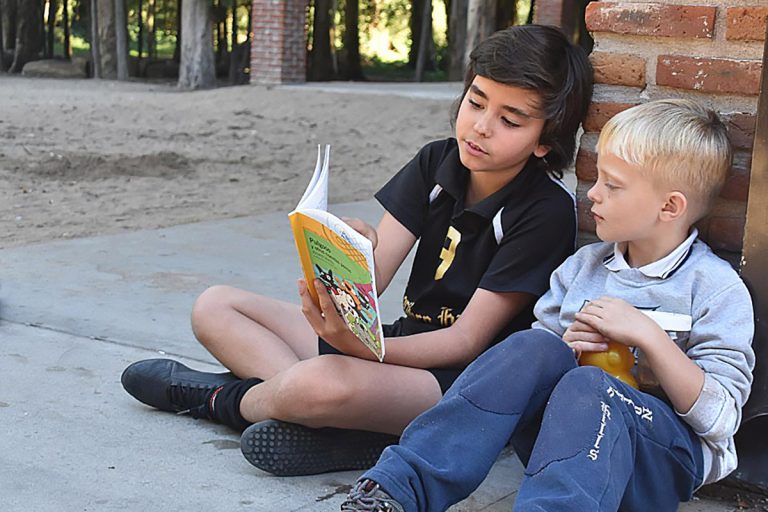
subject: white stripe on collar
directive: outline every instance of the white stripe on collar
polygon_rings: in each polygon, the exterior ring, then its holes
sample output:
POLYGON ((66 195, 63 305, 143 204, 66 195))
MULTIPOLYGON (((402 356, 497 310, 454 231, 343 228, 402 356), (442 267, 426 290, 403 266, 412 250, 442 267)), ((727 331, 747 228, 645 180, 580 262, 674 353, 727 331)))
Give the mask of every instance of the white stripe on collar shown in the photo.
MULTIPOLYGON (((668 277, 673 271, 677 269, 687 256, 693 244, 698 236, 698 231, 695 227, 687 238, 671 252, 663 258, 636 269, 647 277, 664 278, 668 277)), ((613 271, 625 270, 631 268, 625 259, 624 254, 626 247, 626 243, 615 243, 613 254, 604 260, 604 265, 608 270, 613 271)))

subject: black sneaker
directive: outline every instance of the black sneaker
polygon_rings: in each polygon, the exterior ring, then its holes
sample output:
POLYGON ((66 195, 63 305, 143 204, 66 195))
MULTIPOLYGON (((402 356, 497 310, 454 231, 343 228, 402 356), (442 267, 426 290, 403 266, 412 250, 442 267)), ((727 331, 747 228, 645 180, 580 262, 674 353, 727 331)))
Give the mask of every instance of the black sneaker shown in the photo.
POLYGON ((392 497, 380 488, 379 484, 369 479, 363 479, 356 483, 341 506, 341 512, 404 512, 403 506, 392 498, 392 497))
POLYGON ((336 471, 367 469, 374 465, 385 447, 398 442, 398 436, 365 431, 330 428, 315 429, 296 424, 273 420, 266 420, 249 426, 241 435, 241 451, 249 463, 262 470, 280 476, 290 476, 307 475, 336 471))
POLYGON ((212 391, 226 383, 238 380, 232 373, 213 373, 196 371, 176 361, 168 359, 149 359, 134 363, 127 367, 122 374, 121 381, 124 388, 128 393, 141 402, 161 410, 173 412, 184 412, 201 408, 212 391))

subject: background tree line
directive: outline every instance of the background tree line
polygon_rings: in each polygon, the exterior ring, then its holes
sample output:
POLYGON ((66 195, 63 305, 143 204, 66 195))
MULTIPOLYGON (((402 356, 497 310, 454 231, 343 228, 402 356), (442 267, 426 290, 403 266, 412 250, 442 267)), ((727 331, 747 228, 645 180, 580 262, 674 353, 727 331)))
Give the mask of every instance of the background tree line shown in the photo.
MULTIPOLYGON (((90 76, 124 79, 130 77, 179 77, 181 86, 208 87, 215 85, 216 77, 235 83, 248 82, 250 54, 251 0, 0 0, 0 70, 19 74, 27 62, 40 59, 82 59, 87 63, 90 76)), ((381 80, 380 70, 387 68, 401 79, 423 80, 426 76, 456 80, 460 79, 469 48, 495 30, 515 24, 531 23, 534 0, 312 0, 308 2, 307 75, 309 80, 363 80, 370 74, 381 80)))

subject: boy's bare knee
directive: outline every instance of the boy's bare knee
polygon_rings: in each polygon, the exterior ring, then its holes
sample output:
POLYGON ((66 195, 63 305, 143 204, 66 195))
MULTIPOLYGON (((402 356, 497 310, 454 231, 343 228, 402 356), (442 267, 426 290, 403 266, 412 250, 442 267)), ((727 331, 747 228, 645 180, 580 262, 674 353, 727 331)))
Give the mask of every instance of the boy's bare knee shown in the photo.
POLYGON ((191 323, 194 334, 202 341, 206 337, 206 333, 212 322, 214 322, 223 309, 227 309, 231 307, 230 300, 232 294, 233 288, 222 285, 216 285, 208 288, 200 294, 193 305, 191 316, 191 323))
POLYGON ((298 422, 308 426, 315 427, 329 426, 328 419, 337 415, 350 401, 354 393, 354 386, 350 386, 348 379, 344 379, 343 356, 320 356, 298 363, 289 369, 281 378, 280 384, 273 397, 273 414, 280 420, 298 422))

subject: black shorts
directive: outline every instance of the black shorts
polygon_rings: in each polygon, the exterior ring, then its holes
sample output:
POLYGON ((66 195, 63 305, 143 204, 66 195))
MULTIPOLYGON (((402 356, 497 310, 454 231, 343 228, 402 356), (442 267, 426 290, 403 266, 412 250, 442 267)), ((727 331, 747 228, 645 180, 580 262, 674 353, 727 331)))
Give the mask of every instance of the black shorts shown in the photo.
MULTIPOLYGON (((432 329, 429 328, 425 329, 421 326, 427 325, 418 323, 405 317, 403 317, 390 324, 383 324, 382 326, 384 337, 395 337, 408 335, 432 329)), ((432 369, 425 369, 434 376, 438 383, 443 395, 447 391, 463 370, 463 368, 457 369, 430 368, 432 369)), ((321 338, 318 338, 319 355, 332 354, 343 354, 321 338)))

